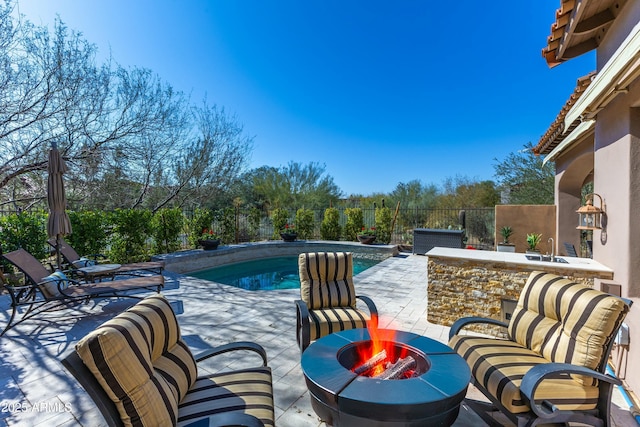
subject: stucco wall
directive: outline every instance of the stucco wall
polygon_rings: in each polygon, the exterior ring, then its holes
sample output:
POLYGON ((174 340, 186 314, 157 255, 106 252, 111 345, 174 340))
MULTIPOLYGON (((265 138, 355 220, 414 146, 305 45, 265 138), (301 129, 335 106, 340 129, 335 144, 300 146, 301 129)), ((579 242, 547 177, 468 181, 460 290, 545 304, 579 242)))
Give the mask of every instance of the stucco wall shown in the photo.
POLYGON ((580 255, 581 243, 580 231, 576 229, 578 218, 576 212, 581 203, 581 191, 585 183, 593 180, 594 131, 587 134, 572 146, 570 150, 564 153, 556 159, 555 196, 555 202, 557 209, 556 223, 559 249, 559 254, 566 254, 564 243, 572 244, 580 255))
MULTIPOLYGON (((640 360, 640 254, 640 222, 636 219, 640 208, 640 130, 640 115, 637 109, 631 107, 640 97, 639 85, 635 83, 628 94, 620 95, 599 114, 596 126, 596 149, 594 161, 594 191, 603 197, 607 214, 606 229, 594 232, 594 259, 614 269, 615 273, 613 282, 622 286, 622 296, 633 298, 635 303, 625 321, 629 326, 631 342, 627 360, 640 360)), ((635 363, 620 367, 626 374, 626 381, 633 391, 640 391, 640 364, 635 363)))
POLYGON ((621 12, 617 16, 613 24, 606 34, 597 51, 596 63, 598 71, 602 68, 615 52, 620 45, 629 34, 632 29, 640 20, 640 2, 634 1, 626 1, 621 12))
MULTIPOLYGON (((636 219, 640 208, 640 114, 635 106, 640 105, 640 84, 637 80, 628 87, 628 93, 619 94, 597 116, 595 139, 594 174, 594 191, 602 196, 606 202, 607 222, 606 230, 594 232, 594 259, 614 269, 614 282, 622 286, 622 296, 633 298, 634 304, 625 321, 629 325, 630 341, 628 360, 640 360, 640 222, 636 219)), ((625 4, 623 12, 617 18, 597 50, 597 59, 598 69, 602 68, 614 53, 621 43, 640 22, 640 1, 630 1, 625 4)), ((640 392, 640 364, 633 363, 626 366, 626 382, 635 393, 640 392)))
MULTIPOLYGON (((551 252, 551 243, 547 240, 552 237, 556 240, 555 218, 556 210, 555 205, 496 205, 495 210, 495 216, 496 244, 503 241, 500 231, 503 226, 511 226, 513 233, 509 240, 516 245, 516 252, 525 252, 527 248, 526 235, 530 233, 539 233, 543 235, 538 249, 543 253, 551 252)), ((559 242, 555 241, 556 245, 555 253, 558 254, 557 247, 559 242)))

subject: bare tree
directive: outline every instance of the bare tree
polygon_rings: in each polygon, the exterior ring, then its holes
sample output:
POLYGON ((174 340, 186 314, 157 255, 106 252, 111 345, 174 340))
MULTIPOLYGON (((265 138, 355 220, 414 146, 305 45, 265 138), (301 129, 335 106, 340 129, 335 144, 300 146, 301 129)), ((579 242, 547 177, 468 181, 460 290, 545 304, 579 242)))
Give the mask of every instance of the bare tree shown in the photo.
POLYGON ((173 173, 174 191, 167 194, 167 200, 158 207, 165 205, 170 197, 175 198, 179 205, 210 205, 217 193, 225 192, 246 168, 253 142, 253 137, 244 134, 243 128, 235 116, 226 114, 224 109, 216 106, 208 106, 204 101, 202 107, 193 107, 192 112, 196 130, 191 137, 182 147, 182 153, 173 164, 173 173), (183 191, 178 195, 178 189, 183 191))
POLYGON ((105 63, 96 64, 96 47, 83 39, 80 33, 69 30, 61 20, 57 20, 52 31, 12 17, 12 4, 9 0, 0 9, 0 182, 0 201, 26 202, 44 198, 46 157, 51 142, 56 142, 69 166, 67 193, 72 208, 130 208, 143 207, 155 209, 169 205, 183 205, 201 200, 212 193, 224 191, 245 167, 253 138, 245 136, 236 118, 215 106, 192 107, 186 97, 146 69, 120 67, 109 58, 105 63))

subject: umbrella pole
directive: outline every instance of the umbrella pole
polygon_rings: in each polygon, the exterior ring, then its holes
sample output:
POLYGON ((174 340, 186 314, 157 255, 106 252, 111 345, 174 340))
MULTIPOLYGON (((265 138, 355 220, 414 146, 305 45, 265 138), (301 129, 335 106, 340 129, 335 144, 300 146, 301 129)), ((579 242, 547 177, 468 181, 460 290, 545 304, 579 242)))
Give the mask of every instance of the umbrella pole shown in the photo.
POLYGON ((61 270, 61 262, 60 243, 60 234, 57 234, 56 237, 56 251, 57 269, 60 270, 61 270))

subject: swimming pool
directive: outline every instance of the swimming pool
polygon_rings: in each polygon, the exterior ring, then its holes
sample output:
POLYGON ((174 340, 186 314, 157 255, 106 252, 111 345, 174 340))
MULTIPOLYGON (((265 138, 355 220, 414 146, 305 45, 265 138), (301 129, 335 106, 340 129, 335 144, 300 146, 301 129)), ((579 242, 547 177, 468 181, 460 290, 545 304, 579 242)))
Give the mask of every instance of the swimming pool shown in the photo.
MULTIPOLYGON (((261 259, 226 265, 188 274, 191 276, 202 279, 225 284, 248 290, 268 290, 295 289, 300 287, 298 271, 298 257, 294 256, 261 259)), ((376 260, 360 258, 353 258, 355 275, 380 262, 376 260)))

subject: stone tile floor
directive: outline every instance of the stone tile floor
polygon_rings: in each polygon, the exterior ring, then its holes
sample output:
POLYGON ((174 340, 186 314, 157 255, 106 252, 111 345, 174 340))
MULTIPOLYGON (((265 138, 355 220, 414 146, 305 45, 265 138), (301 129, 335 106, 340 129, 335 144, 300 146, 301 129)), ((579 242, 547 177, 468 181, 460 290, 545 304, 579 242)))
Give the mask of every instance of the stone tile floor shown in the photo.
MULTIPOLYGON (((280 427, 321 427, 327 425, 318 419, 312 409, 299 363, 300 357, 295 338, 295 310, 293 301, 299 297, 299 290, 269 291, 249 291, 166 272, 166 288, 163 292, 176 308, 184 337, 195 353, 223 343, 244 340, 254 341, 265 347, 273 373, 276 423, 280 427)), ((59 363, 60 358, 69 352, 76 341, 106 320, 133 304, 136 300, 119 298, 96 301, 44 314, 36 319, 27 320, 9 331, 0 340, 0 421, 3 425, 42 426, 104 426, 104 421, 90 398, 59 363)), ((424 335, 446 343, 449 328, 429 323, 426 318, 427 302, 427 257, 401 253, 399 257, 388 259, 357 276, 355 280, 358 293, 372 297, 381 313, 381 325, 424 335)), ((613 426, 637 426, 620 394, 616 390, 613 402, 613 426)), ((216 358, 216 367, 209 365, 208 370, 246 366, 257 359, 246 356, 216 358)), ((479 426, 488 425, 464 404, 454 426, 479 426)), ((9 312, 9 299, 7 294, 0 296, 0 326, 6 324, 9 312)), ((483 399, 478 391, 470 387, 468 398, 483 399)), ((503 418, 496 418, 497 424, 508 424, 503 418)))

